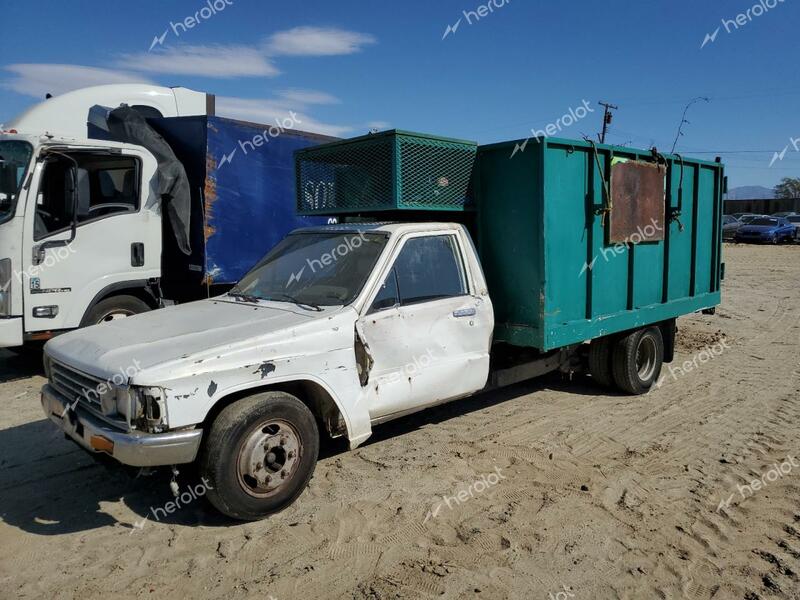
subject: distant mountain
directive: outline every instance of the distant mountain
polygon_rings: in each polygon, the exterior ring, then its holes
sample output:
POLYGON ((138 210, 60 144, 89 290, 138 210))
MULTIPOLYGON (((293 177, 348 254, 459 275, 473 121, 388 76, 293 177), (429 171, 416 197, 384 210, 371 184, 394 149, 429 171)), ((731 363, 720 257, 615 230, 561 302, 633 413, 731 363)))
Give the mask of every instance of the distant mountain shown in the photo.
POLYGON ((774 198, 774 189, 761 186, 740 186, 742 187, 730 188, 725 199, 734 200, 761 199, 770 199, 774 198))

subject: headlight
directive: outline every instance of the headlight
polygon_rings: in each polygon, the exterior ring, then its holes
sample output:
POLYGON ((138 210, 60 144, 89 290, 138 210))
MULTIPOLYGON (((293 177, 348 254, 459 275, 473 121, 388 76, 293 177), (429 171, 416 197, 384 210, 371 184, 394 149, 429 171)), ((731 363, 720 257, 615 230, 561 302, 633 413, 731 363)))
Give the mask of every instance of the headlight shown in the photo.
POLYGON ((0 316, 9 316, 11 311, 11 295, 12 273, 12 266, 11 259, 5 258, 0 260, 0 316))
POLYGON ((165 397, 163 389, 158 387, 151 387, 131 386, 130 391, 132 402, 129 421, 139 429, 153 433, 161 432, 167 430, 167 413, 165 397))

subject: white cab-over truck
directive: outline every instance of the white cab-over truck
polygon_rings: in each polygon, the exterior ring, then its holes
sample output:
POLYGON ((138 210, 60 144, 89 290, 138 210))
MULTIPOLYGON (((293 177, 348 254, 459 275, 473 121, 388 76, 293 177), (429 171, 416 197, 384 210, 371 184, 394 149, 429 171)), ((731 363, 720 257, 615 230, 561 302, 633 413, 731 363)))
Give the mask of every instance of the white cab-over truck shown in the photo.
POLYGON ((25 342, 48 339, 55 332, 147 310, 152 296, 147 290, 149 282, 157 281, 161 273, 162 224, 159 201, 153 190, 157 169, 156 158, 142 146, 87 138, 87 118, 92 105, 116 107, 124 102, 148 117, 170 117, 213 114, 213 96, 183 88, 169 88, 140 84, 120 84, 85 88, 51 98, 35 105, 0 129, 0 347, 21 347, 25 342), (132 256, 132 248, 143 248, 141 256, 132 256))

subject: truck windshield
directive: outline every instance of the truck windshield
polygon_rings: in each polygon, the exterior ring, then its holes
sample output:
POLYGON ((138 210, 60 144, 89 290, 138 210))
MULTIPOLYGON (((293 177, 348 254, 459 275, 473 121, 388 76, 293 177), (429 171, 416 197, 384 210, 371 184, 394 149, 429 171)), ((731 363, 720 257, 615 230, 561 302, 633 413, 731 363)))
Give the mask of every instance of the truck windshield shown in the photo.
POLYGON ((18 197, 33 150, 29 143, 21 141, 9 140, 0 142, 0 223, 4 222, 14 215, 18 197))
POLYGON ((289 235, 270 252, 231 290, 230 295, 318 306, 346 305, 354 300, 363 287, 387 241, 386 234, 355 232, 329 232, 297 233, 289 235))

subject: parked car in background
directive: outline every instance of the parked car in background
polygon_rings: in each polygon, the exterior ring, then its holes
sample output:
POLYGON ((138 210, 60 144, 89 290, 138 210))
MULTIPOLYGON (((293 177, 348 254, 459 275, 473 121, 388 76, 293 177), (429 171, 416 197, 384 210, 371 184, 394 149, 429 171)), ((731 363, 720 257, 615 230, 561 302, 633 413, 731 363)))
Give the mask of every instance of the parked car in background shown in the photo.
POLYGON ((785 218, 791 216, 796 216, 798 213, 794 211, 788 211, 786 212, 779 212, 773 213, 773 217, 785 218))
POLYGON ((795 215, 787 217, 787 221, 794 227, 794 236, 795 240, 800 239, 800 215, 795 215))
POLYGON ((733 240, 736 232, 742 225, 742 223, 738 219, 731 215, 723 215, 723 239, 728 241, 733 240))
POLYGON ((793 240, 795 235, 795 227, 784 218, 766 216, 762 216, 754 219, 748 223, 743 224, 736 232, 734 238, 738 242, 766 242, 775 244, 793 240))
POLYGON ((750 214, 746 214, 739 218, 739 219, 742 224, 749 224, 754 220, 760 218, 769 218, 769 215, 750 214))
POLYGON ((738 220, 742 222, 745 217, 750 217, 759 216, 752 213, 748 213, 745 212, 741 213, 733 213, 732 216, 738 220))

